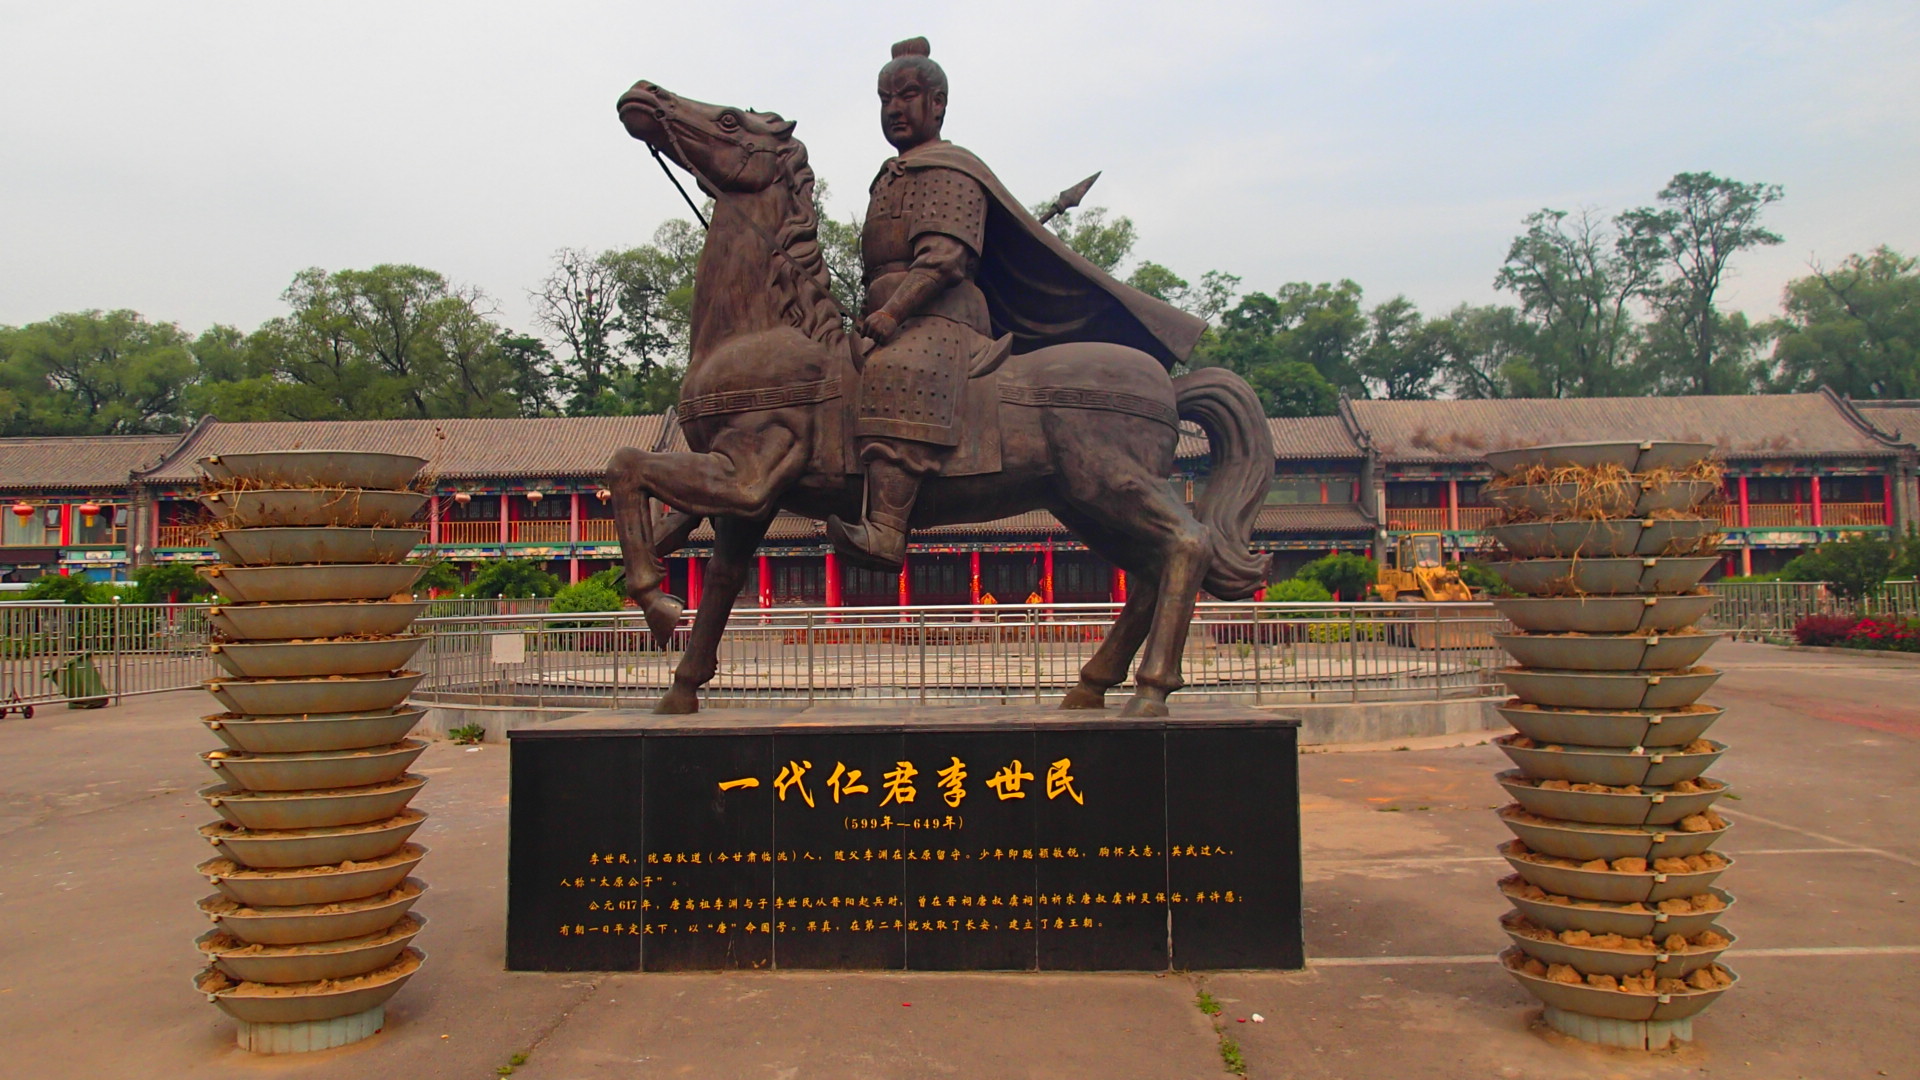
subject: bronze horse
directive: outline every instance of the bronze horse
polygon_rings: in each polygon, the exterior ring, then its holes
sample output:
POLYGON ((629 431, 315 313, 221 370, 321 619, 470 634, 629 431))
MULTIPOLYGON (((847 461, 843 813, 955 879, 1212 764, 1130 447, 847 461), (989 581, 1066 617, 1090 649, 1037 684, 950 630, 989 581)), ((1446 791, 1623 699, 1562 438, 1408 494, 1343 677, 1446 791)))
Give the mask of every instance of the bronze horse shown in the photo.
MULTIPOLYGON (((860 374, 820 251, 807 150, 778 115, 692 102, 642 80, 619 99, 619 116, 629 133, 695 176, 716 205, 697 269, 691 319, 691 355, 678 412, 690 454, 623 448, 610 461, 608 479, 630 592, 663 647, 682 614, 682 601, 665 593, 662 556, 678 549, 702 518, 713 522, 714 550, 688 647, 655 711, 684 714, 698 710, 697 690, 715 676, 720 639, 757 547, 779 509, 814 519, 859 518, 864 481, 847 453, 850 405, 860 374), (674 510, 656 515, 654 498, 674 510)), ((1035 509, 1049 510, 1094 551, 1130 574, 1129 600, 1061 707, 1102 709, 1107 689, 1123 682, 1136 651, 1146 648, 1124 716, 1165 716, 1167 696, 1183 685, 1180 666, 1193 600, 1202 588, 1227 600, 1251 596, 1268 575, 1269 558, 1248 551, 1251 526, 1270 480, 1274 450, 1259 399, 1239 376, 1213 367, 1174 378, 1149 354, 1123 346, 1085 341, 1003 356, 998 365, 999 470, 978 475, 930 477, 912 513, 912 527, 988 521, 1035 509), (1214 448, 1211 480, 1191 511, 1168 488, 1178 435, 1175 416, 1199 422, 1214 448)))

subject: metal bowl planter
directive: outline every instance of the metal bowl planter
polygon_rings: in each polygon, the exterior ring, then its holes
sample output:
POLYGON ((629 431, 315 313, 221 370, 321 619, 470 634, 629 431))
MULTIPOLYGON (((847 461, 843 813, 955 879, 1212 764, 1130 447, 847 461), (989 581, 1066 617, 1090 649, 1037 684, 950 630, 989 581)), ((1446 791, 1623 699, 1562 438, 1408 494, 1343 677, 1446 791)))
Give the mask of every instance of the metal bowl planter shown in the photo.
POLYGON ((1689 627, 1707 614, 1717 598, 1709 593, 1660 596, 1608 596, 1505 598, 1493 600, 1496 609, 1522 631, 1550 633, 1632 633, 1638 631, 1668 631, 1689 627))
POLYGON ((216 643, 209 647, 214 661, 231 674, 245 678, 274 678, 382 673, 401 670, 427 640, 423 634, 367 640, 353 639, 280 642, 216 643))
POLYGON ((1689 754, 1676 751, 1647 751, 1643 748, 1595 747, 1565 745, 1553 750, 1512 745, 1507 737, 1494 741, 1517 767, 1532 779, 1556 779, 1613 786, 1667 786, 1697 777, 1718 760, 1725 747, 1716 743, 1714 752, 1689 754))
POLYGON ((383 822, 348 826, 282 830, 250 830, 223 820, 199 827, 199 831, 225 857, 252 869, 282 869, 378 860, 401 848, 428 817, 423 811, 408 809, 383 822))
POLYGON ((381 895, 343 903, 260 908, 236 907, 223 894, 213 894, 200 900, 199 908, 217 923, 220 929, 250 944, 281 945, 334 941, 377 933, 397 923, 427 890, 424 883, 410 877, 400 887, 381 895))
POLYGON ((236 787, 252 791, 306 791, 360 787, 385 783, 401 776, 428 745, 419 740, 407 740, 390 746, 355 750, 260 755, 217 750, 201 755, 221 779, 236 787))
MULTIPOLYGON (((1527 704, 1607 711, 1641 709, 1671 709, 1689 705, 1708 690, 1722 673, 1705 667, 1675 672, 1596 672, 1503 668, 1496 672, 1512 693, 1527 704)), ((1585 744, 1602 745, 1591 740, 1581 740, 1585 744)))
POLYGON ((1522 666, 1564 670, 1675 670, 1691 668, 1722 635, 1698 632, 1685 634, 1602 635, 1494 634, 1495 641, 1522 666))
POLYGON ((395 961, 427 922, 425 916, 410 913, 390 927, 376 933, 339 941, 280 946, 247 946, 222 931, 213 929, 194 942, 215 968, 235 980, 267 984, 282 984, 345 979, 382 968, 395 961))
POLYGON ((204 685, 229 711, 254 716, 280 716, 361 713, 392 709, 400 704, 425 675, 417 672, 404 672, 388 675, 336 676, 301 679, 215 679, 204 685))
POLYGON ((199 467, 217 482, 239 481, 269 488, 331 487, 377 489, 402 489, 426 465, 427 459, 411 455, 377 452, 334 450, 287 450, 210 456, 199 459, 199 467))
POLYGON ((1718 830, 1690 833, 1663 826, 1613 826, 1539 818, 1526 812, 1523 807, 1513 804, 1499 811, 1499 819, 1530 849, 1545 854, 1584 861, 1595 859, 1684 857, 1705 852, 1723 836, 1730 823, 1718 830))
POLYGON ((1525 920, 1519 912, 1510 912, 1501 918, 1502 926, 1518 949, 1546 964, 1567 964, 1584 973, 1620 976, 1639 974, 1651 969, 1656 978, 1684 978, 1696 970, 1714 962, 1736 939, 1716 925, 1710 928, 1728 939, 1728 945, 1710 948, 1690 947, 1683 953, 1643 952, 1575 945, 1528 936, 1518 928, 1525 920))
POLYGON ((1490 564, 1492 569, 1514 590, 1531 595, 1600 595, 1679 594, 1693 589, 1718 560, 1712 556, 1695 557, 1561 558, 1515 560, 1490 564))
POLYGON ((350 750, 388 746, 403 740, 425 713, 424 709, 312 715, 287 718, 247 717, 229 713, 205 717, 203 721, 230 749, 255 754, 284 754, 350 750))
POLYGON ((1602 441, 1533 446, 1487 453, 1485 460, 1497 475, 1508 476, 1535 467, 1551 469, 1616 467, 1631 473, 1682 468, 1711 453, 1714 447, 1708 443, 1663 441, 1602 441))
POLYGON ((346 601, 305 603, 231 604, 210 608, 209 619, 216 632, 226 640, 235 641, 394 635, 404 632, 427 605, 422 602, 346 601))
POLYGON ((1514 558, 1572 557, 1597 558, 1664 555, 1691 550, 1699 546, 1703 538, 1719 530, 1718 523, 1705 518, 1665 518, 1531 522, 1494 526, 1487 530, 1514 558))
POLYGON ((256 1024, 287 1024, 327 1020, 368 1012, 384 1004, 409 980, 426 958, 424 951, 409 947, 402 952, 402 959, 359 979, 359 984, 345 989, 334 989, 316 984, 312 993, 290 994, 249 994, 241 987, 209 991, 205 972, 194 981, 222 1011, 240 1021, 256 1024), (382 972, 392 972, 387 977, 381 978, 382 972))
POLYGON ((1675 933, 1690 937, 1712 926, 1734 906, 1734 897, 1719 888, 1706 890, 1724 905, 1713 910, 1676 913, 1661 912, 1641 904, 1634 905, 1645 910, 1620 910, 1623 906, 1590 901, 1562 904, 1522 897, 1514 890, 1527 883, 1517 874, 1501 881, 1501 888, 1510 902, 1533 923, 1551 930, 1585 930, 1593 934, 1616 933, 1626 937, 1662 937, 1675 933))
POLYGON ((214 535, 212 545, 225 563, 235 566, 355 563, 399 563, 406 559, 427 534, 423 528, 358 528, 323 526, 319 527, 276 527, 227 529, 214 535))
POLYGON ((1567 483, 1489 487, 1485 495, 1494 506, 1509 513, 1540 519, 1620 519, 1675 515, 1705 504, 1720 491, 1714 481, 1680 480, 1649 483, 1631 480, 1596 488, 1580 483, 1567 483))
POLYGON ((1534 785, 1518 769, 1497 773, 1496 778, 1515 801, 1536 816, 1561 820, 1603 824, 1634 825, 1669 825, 1705 810, 1731 789, 1726 786, 1699 792, 1674 792, 1664 789, 1647 789, 1638 794, 1543 789, 1534 785))
POLYGON ((1737 983, 1739 976, 1728 970, 1733 980, 1728 986, 1706 991, 1692 991, 1682 994, 1640 994, 1558 982, 1530 974, 1505 961, 1518 949, 1502 954, 1503 965, 1522 986, 1548 1006, 1582 1015, 1629 1021, 1660 1021, 1686 1019, 1702 1011, 1723 993, 1737 983))
POLYGON ((399 594, 409 594, 413 585, 425 571, 425 566, 401 564, 325 564, 302 566, 242 567, 200 567, 195 571, 226 600, 243 604, 362 600, 388 600, 399 594))
POLYGON ((1605 711, 1523 707, 1518 698, 1497 709, 1517 730, 1538 742, 1603 747, 1659 747, 1684 746, 1702 735, 1725 711, 1721 709, 1697 704, 1676 709, 1662 709, 1605 711))
POLYGON ((1527 860, 1513 853, 1517 840, 1500 845, 1500 853, 1523 879, 1551 893, 1617 903, 1654 903, 1676 897, 1688 897, 1705 892, 1713 882, 1734 860, 1728 859, 1725 866, 1711 870, 1685 873, 1637 873, 1566 868, 1527 860))
POLYGON ((399 813, 427 781, 424 777, 404 773, 400 778, 380 786, 296 792, 252 792, 226 785, 214 785, 197 792, 227 820, 244 828, 266 830, 322 828, 385 820, 399 813))
POLYGON ((278 907, 307 904, 318 905, 350 900, 387 893, 399 885, 426 854, 425 846, 408 843, 378 860, 266 871, 247 868, 214 869, 232 861, 216 857, 196 867, 221 893, 240 904, 252 907, 278 907))
POLYGON ((427 496, 420 492, 331 488, 269 489, 225 491, 201 496, 198 501, 216 518, 215 528, 296 527, 338 526, 392 528, 407 525, 425 504, 427 496))

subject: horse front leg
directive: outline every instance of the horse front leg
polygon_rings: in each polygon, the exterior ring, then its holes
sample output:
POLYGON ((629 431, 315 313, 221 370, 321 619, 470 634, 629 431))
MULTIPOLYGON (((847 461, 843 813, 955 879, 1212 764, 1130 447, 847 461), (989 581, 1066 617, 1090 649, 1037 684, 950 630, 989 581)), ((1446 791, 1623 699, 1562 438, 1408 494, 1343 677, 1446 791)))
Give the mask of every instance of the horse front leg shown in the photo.
POLYGON ((708 561, 705 591, 683 657, 674 674, 672 684, 655 707, 656 714, 690 714, 699 710, 698 691, 717 673, 717 652, 734 603, 745 582, 752 558, 772 519, 771 513, 757 520, 723 517, 713 519, 715 535, 714 556, 708 561))
POLYGON ((1066 694, 1059 707, 1066 710, 1104 709, 1106 691, 1125 680, 1133 658, 1149 632, 1156 607, 1157 583, 1154 577, 1136 574, 1134 588, 1100 646, 1080 671, 1080 682, 1066 694))
POLYGON ((627 591, 644 614, 656 644, 664 649, 684 610, 684 602, 664 592, 665 570, 655 540, 649 497, 659 498, 681 514, 668 522, 674 538, 682 538, 703 515, 771 519, 775 500, 799 475, 806 463, 806 445, 786 426, 769 426, 748 431, 728 428, 715 439, 713 451, 705 453, 655 453, 628 447, 616 452, 609 465, 608 484, 613 494, 614 518, 626 571, 627 591))

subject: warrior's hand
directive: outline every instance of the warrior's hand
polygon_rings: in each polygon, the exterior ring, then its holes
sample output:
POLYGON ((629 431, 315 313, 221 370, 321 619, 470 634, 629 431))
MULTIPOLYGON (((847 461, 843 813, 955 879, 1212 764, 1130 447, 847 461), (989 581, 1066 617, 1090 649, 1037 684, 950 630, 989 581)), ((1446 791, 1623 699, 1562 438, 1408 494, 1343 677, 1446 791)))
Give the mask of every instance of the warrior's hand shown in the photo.
POLYGON ((872 340, 875 346, 885 344, 897 334, 899 326, 894 316, 885 310, 879 310, 869 315, 862 321, 861 330, 864 335, 872 340))

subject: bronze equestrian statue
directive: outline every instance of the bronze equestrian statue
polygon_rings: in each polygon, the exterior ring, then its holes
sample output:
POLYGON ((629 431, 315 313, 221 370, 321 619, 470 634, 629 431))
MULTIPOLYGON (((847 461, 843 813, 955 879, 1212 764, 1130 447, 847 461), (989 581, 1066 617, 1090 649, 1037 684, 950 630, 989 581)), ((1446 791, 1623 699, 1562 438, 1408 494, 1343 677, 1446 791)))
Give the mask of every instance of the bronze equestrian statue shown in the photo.
POLYGON ((1251 527, 1272 475, 1273 444, 1258 397, 1238 375, 1213 367, 1170 378, 1205 328, 1201 321, 1113 279, 1040 226, 976 156, 940 138, 948 83, 922 38, 900 43, 879 78, 883 132, 897 151, 875 178, 862 238, 868 298, 850 339, 820 252, 806 149, 779 115, 694 102, 642 80, 618 99, 619 116, 629 133, 692 174, 716 205, 696 271, 690 358, 677 415, 692 453, 616 452, 608 471, 629 589, 662 646, 677 626, 683 603, 664 592, 663 556, 679 548, 702 518, 713 520, 714 552, 688 646, 657 712, 695 712, 698 689, 715 675, 719 641, 758 544, 778 510, 826 521, 836 548, 867 565, 899 567, 911 528, 988 521, 1039 508, 1051 512, 1094 551, 1129 573, 1129 600, 1061 707, 1098 709, 1146 643, 1126 716, 1166 716, 1167 696, 1182 685, 1180 665, 1194 597, 1202 589, 1227 600, 1252 596, 1268 575, 1269 557, 1248 551, 1251 527), (1210 483, 1190 511, 1168 487, 1181 418, 1200 423, 1214 448, 1210 483), (653 499, 674 509, 657 516, 653 499))

